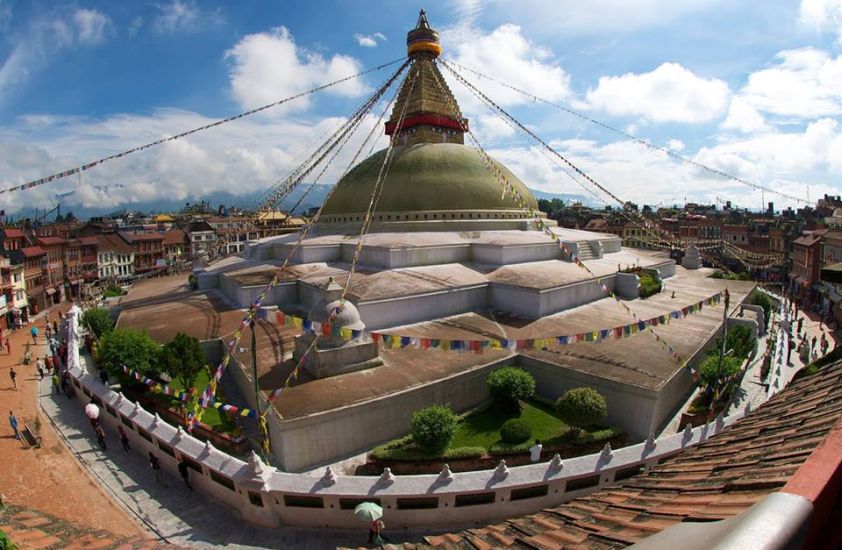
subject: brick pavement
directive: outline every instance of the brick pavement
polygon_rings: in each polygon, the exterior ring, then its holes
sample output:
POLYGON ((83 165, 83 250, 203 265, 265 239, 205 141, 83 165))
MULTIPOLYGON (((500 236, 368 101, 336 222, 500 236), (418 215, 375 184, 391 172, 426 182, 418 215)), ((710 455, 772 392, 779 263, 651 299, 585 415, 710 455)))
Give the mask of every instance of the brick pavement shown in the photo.
MULTIPOLYGON (((0 491, 6 503, 40 511, 85 528, 108 531, 118 536, 137 536, 146 534, 123 510, 112 503, 81 467, 37 409, 37 376, 34 364, 35 347, 31 366, 20 365, 24 352, 24 343, 31 340, 28 326, 14 332, 4 331, 4 337, 10 337, 12 344, 12 355, 6 352, 5 347, 0 350, 0 400, 3 418, 0 430, 0 454, 3 458, 3 465, 0 469, 0 491), (19 421, 34 425, 36 417, 40 417, 42 448, 24 448, 12 435, 6 418, 10 409, 14 412, 19 421), (17 392, 11 389, 8 369, 15 366, 18 388, 17 392), (90 506, 95 501, 97 506, 90 506)), ((40 333, 37 347, 43 349, 46 342, 44 336, 44 315, 35 318, 40 333)), ((51 319, 55 319, 59 312, 67 309, 70 304, 63 304, 47 311, 51 319)))

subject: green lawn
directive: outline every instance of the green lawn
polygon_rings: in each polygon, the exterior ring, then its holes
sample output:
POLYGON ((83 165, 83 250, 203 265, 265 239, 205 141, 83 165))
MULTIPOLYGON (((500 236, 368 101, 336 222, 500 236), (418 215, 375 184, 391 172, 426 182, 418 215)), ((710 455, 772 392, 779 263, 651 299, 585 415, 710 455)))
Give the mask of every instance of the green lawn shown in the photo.
MULTIPOLYGON (((514 413, 502 410, 492 405, 485 410, 469 415, 460 421, 450 447, 454 448, 472 446, 479 446, 487 449, 500 440, 499 430, 504 422, 517 416, 514 413)), ((568 426, 558 417, 550 406, 535 401, 523 402, 520 418, 528 422, 532 431, 532 439, 539 439, 544 442, 560 439, 568 431, 568 426)))
MULTIPOLYGON (((202 418, 202 422, 220 431, 229 433, 236 428, 235 423, 224 413, 221 410, 213 408, 206 408, 202 418)), ((210 376, 206 368, 199 373, 194 384, 196 390, 195 394, 197 395, 201 393, 208 383, 210 376)), ((178 402, 175 398, 158 393, 156 393, 156 399, 160 400, 159 402, 165 403, 169 406, 178 406, 178 402)), ((171 380, 170 387, 176 391, 181 391, 184 387, 176 380, 171 380)), ((188 411, 192 407, 192 403, 188 406, 188 411)))

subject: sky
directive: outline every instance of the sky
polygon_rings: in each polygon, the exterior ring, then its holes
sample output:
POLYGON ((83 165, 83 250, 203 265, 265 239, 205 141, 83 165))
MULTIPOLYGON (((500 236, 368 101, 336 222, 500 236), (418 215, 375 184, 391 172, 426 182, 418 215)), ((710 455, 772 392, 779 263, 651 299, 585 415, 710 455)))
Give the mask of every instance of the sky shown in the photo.
MULTIPOLYGON (((155 2, 0 0, 0 189, 57 172, 263 105, 404 56, 406 35, 422 6, 441 35, 443 58, 509 84, 710 167, 807 200, 842 191, 842 0, 765 1, 735 0, 520 0, 516 1, 428 0, 422 4, 392 0, 310 2, 162 0, 155 2)), ((193 201, 212 191, 227 191, 257 205, 267 187, 277 183, 308 157, 389 75, 392 66, 237 121, 106 163, 84 173, 21 192, 0 194, 0 208, 11 214, 27 207, 124 207, 160 199, 193 201)), ((773 200, 777 208, 797 205, 791 200, 718 176, 551 106, 464 70, 461 74, 561 154, 621 199, 650 204, 725 201, 756 210, 773 200)), ((612 204, 612 199, 562 171, 557 158, 499 118, 445 71, 447 80, 482 147, 505 164, 531 188, 553 193, 577 193, 612 204)), ((319 181, 332 184, 343 174, 388 103, 382 100, 319 181)), ((378 128, 380 148, 387 143, 378 128)))

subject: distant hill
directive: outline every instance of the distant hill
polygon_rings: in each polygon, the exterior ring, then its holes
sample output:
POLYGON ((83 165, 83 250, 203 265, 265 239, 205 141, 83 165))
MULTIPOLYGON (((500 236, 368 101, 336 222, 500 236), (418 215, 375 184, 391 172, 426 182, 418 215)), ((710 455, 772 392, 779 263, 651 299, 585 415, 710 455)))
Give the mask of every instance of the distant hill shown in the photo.
MULTIPOLYGON (((130 210, 144 212, 176 212, 182 209, 188 202, 192 203, 206 200, 214 209, 219 205, 254 208, 265 195, 268 189, 253 194, 240 196, 221 191, 210 193, 204 196, 198 196, 183 200, 162 200, 127 204, 117 209, 110 207, 96 207, 62 206, 62 215, 71 212, 79 219, 87 219, 94 216, 101 216, 124 210, 130 210)), ((315 207, 319 207, 326 199, 331 188, 329 184, 319 184, 313 185, 302 183, 287 197, 280 204, 280 209, 287 210, 293 207, 304 196, 294 213, 301 213, 315 207)), ((536 199, 560 199, 566 202, 577 201, 589 206, 599 206, 593 200, 582 195, 570 194, 556 194, 530 189, 536 199)), ((35 208, 27 207, 12 215, 14 220, 39 215, 35 208)), ((55 214, 50 216, 51 221, 55 214)))

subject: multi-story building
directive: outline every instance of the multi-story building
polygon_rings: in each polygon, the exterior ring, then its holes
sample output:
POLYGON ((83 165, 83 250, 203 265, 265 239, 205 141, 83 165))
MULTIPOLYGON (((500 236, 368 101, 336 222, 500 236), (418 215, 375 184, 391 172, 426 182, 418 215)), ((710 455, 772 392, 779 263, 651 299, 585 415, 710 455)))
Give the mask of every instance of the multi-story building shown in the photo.
MULTIPOLYGON (((41 246, 30 246, 21 249, 19 252, 24 268, 25 287, 27 296, 27 308, 29 316, 34 315, 48 307, 47 295, 45 294, 44 273, 44 265, 47 261, 46 251, 41 246)), ((12 256, 14 262, 16 256, 12 256)))
POLYGON ((48 305, 54 305, 58 304, 62 301, 64 293, 64 283, 65 279, 64 272, 64 251, 66 244, 66 240, 57 236, 49 236, 47 237, 38 237, 36 241, 39 246, 44 249, 46 261, 43 265, 43 272, 44 291, 48 305))
POLYGON ((168 265, 177 265, 186 260, 189 256, 189 245, 186 233, 179 228, 163 232, 163 246, 164 258, 168 265))
POLYGON ((792 244, 792 270, 790 274, 790 290, 793 294, 809 304, 816 297, 812 287, 820 281, 821 253, 821 239, 828 229, 805 232, 801 237, 794 240, 792 244))
POLYGON ((97 257, 98 241, 96 237, 83 237, 75 239, 70 239, 67 243, 65 250, 64 267, 68 296, 79 297, 83 295, 84 285, 95 281, 98 277, 97 257))
POLYGON ((842 230, 831 229, 824 234, 821 240, 821 267, 842 262, 842 230))
POLYGON ((252 223, 248 230, 245 228, 251 224, 244 216, 231 216, 227 217, 215 216, 206 219, 207 223, 213 228, 217 235, 218 239, 224 241, 225 245, 221 253, 226 254, 235 254, 243 251, 247 241, 259 239, 261 235, 260 230, 252 223))
POLYGON ((97 270, 98 278, 102 281, 118 281, 130 279, 134 276, 135 255, 132 247, 116 233, 105 233, 94 237, 97 241, 97 270))
POLYGON ((123 238, 129 245, 134 253, 134 275, 140 275, 165 266, 163 247, 163 234, 156 231, 154 232, 120 232, 119 236, 123 238))
POLYGON ((191 222, 188 227, 187 234, 190 244, 190 253, 193 258, 207 258, 215 254, 215 247, 217 240, 217 234, 213 227, 205 220, 197 220, 191 222))

